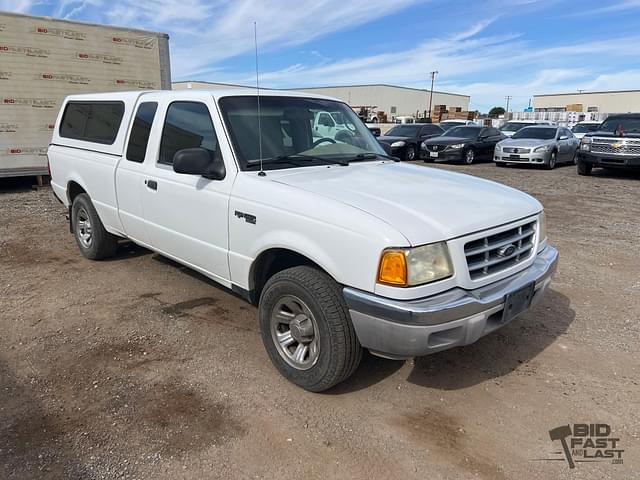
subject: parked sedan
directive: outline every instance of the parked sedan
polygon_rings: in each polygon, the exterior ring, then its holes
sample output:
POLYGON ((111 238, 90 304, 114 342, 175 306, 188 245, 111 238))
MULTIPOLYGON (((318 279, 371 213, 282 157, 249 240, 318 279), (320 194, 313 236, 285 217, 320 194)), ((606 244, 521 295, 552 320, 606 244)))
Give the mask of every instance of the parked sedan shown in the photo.
POLYGON ((466 164, 472 164, 477 160, 482 158, 491 159, 496 144, 500 141, 506 138, 499 130, 490 127, 474 126, 462 126, 450 129, 442 136, 430 139, 423 142, 421 148, 423 157, 426 161, 445 161, 449 160, 462 161, 466 164))
POLYGON ((403 124, 390 129, 385 135, 378 137, 379 142, 390 145, 392 151, 392 155, 408 161, 413 160, 419 155, 420 144, 424 140, 444 134, 444 130, 434 124, 403 124))
POLYGON ((569 129, 562 127, 540 125, 523 128, 507 139, 496 145, 494 155, 494 160, 497 166, 504 166, 508 164, 520 164, 524 163, 541 165, 548 169, 553 169, 557 162, 575 162, 577 150, 580 142, 569 129))

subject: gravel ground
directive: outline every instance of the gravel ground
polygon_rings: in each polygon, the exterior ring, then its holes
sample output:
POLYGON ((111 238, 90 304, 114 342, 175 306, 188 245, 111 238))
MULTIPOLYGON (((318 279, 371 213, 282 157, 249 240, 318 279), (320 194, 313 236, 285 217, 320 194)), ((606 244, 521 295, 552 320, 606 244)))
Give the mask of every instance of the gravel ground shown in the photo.
POLYGON ((550 239, 561 251, 561 263, 550 292, 534 309, 476 344, 405 362, 389 361, 367 356, 352 379, 324 394, 310 394, 286 382, 271 365, 260 341, 255 308, 196 273, 134 245, 123 244, 114 260, 93 263, 81 257, 69 232, 64 212, 47 187, 34 192, 25 182, 2 180, 0 189, 0 478, 147 479, 255 478, 376 478, 435 479, 640 478, 639 293, 640 175, 597 173, 592 177, 578 177, 573 166, 550 171, 525 168, 498 169, 491 164, 435 166, 496 180, 534 194, 546 206, 550 239), (580 463, 571 471, 565 461, 538 460, 562 457, 559 442, 550 442, 549 430, 565 423, 609 423, 624 452, 624 464, 580 463))

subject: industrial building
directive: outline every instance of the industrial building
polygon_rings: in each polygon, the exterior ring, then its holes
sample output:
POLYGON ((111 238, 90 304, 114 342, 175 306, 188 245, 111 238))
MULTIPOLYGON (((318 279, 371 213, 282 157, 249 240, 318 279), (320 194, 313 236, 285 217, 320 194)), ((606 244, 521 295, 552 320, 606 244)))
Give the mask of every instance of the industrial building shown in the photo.
MULTIPOLYGON (((430 90, 380 84, 372 85, 362 85, 296 88, 291 90, 306 92, 338 98, 354 108, 364 107, 385 113, 389 119, 401 116, 424 116, 429 108, 430 90)), ((437 105, 443 106, 452 111, 468 112, 470 97, 465 95, 435 91, 433 92, 432 111, 437 105)), ((173 82, 173 89, 182 89, 191 88, 196 89, 219 88, 241 88, 245 86, 232 84, 191 81, 173 82)))
POLYGON ((640 112, 640 90, 625 90, 623 91, 605 91, 550 94, 534 95, 533 100, 533 107, 535 112, 563 112, 568 111, 590 113, 617 113, 640 112))

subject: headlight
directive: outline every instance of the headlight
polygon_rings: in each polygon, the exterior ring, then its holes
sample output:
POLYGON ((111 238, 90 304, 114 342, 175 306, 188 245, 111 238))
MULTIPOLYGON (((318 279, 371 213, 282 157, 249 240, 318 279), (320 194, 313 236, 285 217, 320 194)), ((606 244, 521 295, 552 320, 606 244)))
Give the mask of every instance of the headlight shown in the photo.
POLYGON ((538 230, 539 228, 538 237, 538 244, 540 244, 546 241, 547 240, 546 219, 546 215, 544 211, 542 211, 538 219, 538 230))
POLYGON ((551 148, 547 145, 543 145, 545 146, 538 147, 533 150, 535 152, 545 152, 549 151, 549 148, 551 148))
POLYGON ((463 143, 459 144, 457 144, 449 145, 449 148, 454 149, 460 149, 464 147, 466 145, 463 143))
POLYGON ((403 287, 421 285, 453 276, 453 268, 446 242, 440 242, 413 248, 403 249, 390 249, 383 251, 378 272, 378 282, 384 284, 403 287))
POLYGON ((404 147, 406 144, 406 142, 404 141, 398 141, 391 144, 391 147, 404 147))
POLYGON ((495 147, 495 152, 502 152, 502 146, 497 144, 495 147))
POLYGON ((587 136, 583 137, 581 141, 580 148, 581 150, 590 151, 590 147, 592 142, 592 138, 590 137, 585 137, 587 136))

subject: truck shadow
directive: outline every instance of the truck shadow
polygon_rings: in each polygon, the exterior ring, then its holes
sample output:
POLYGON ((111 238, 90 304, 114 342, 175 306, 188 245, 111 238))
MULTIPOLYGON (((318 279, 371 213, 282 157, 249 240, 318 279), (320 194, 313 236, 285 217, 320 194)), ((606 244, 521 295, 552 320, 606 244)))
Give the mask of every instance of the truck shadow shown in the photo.
MULTIPOLYGON (((550 288, 546 293, 541 302, 532 309, 501 329, 482 338, 474 344, 445 351, 423 357, 417 357, 406 381, 419 386, 443 390, 456 390, 465 388, 521 370, 523 375, 535 375, 535 364, 531 361, 566 331, 575 318, 575 312, 570 306, 570 298, 550 288)), ((383 381, 405 366, 405 361, 395 361, 378 358, 368 354, 352 377, 332 389, 327 393, 337 395, 344 394, 364 389, 383 381)))
POLYGON ((523 375, 535 375, 536 364, 532 360, 549 346, 560 336, 565 333, 575 318, 575 312, 570 306, 570 298, 550 288, 537 306, 501 329, 481 339, 476 343, 416 359, 415 365, 408 378, 409 382, 416 385, 444 390, 454 390, 466 388, 520 370, 523 375))

